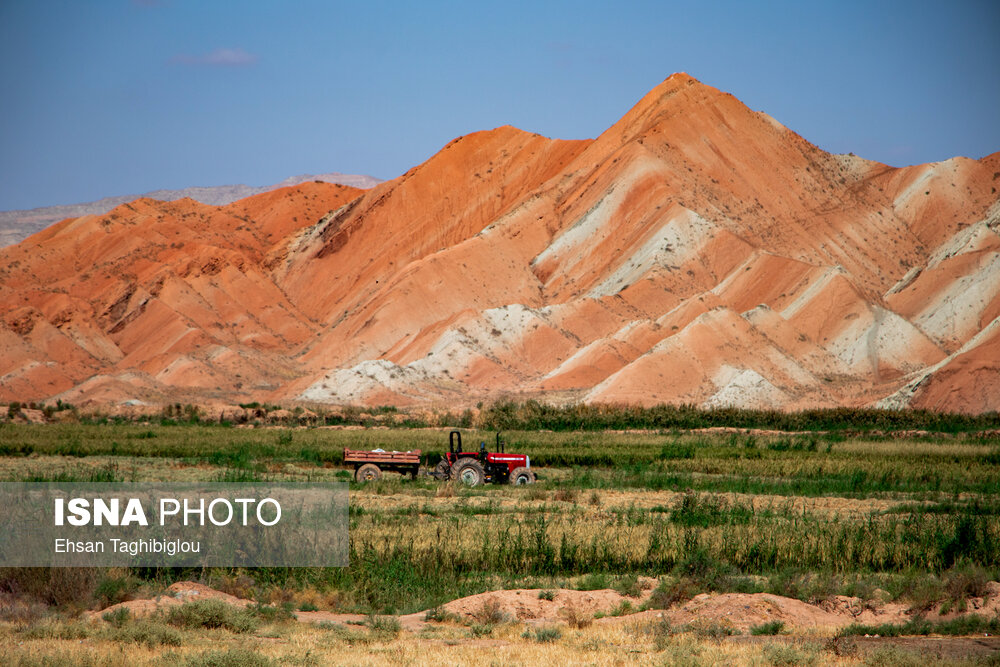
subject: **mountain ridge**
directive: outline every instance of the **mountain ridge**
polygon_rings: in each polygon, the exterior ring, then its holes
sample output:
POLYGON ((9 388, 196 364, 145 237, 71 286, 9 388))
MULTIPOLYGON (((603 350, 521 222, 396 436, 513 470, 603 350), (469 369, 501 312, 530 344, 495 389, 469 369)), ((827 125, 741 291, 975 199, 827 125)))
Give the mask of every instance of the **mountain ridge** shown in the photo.
POLYGON ((67 218, 103 214, 120 205, 142 198, 171 201, 188 197, 203 204, 222 205, 254 195, 312 180, 318 180, 365 189, 373 187, 382 181, 371 176, 344 174, 336 172, 315 175, 305 174, 290 177, 274 185, 266 186, 252 186, 240 184, 215 186, 194 186, 177 190, 161 189, 138 195, 124 195, 108 197, 90 202, 42 207, 20 210, 0 211, 0 247, 14 244, 54 223, 67 218))
POLYGON ((901 168, 823 150, 732 96, 680 73, 665 79, 595 140, 557 140, 505 126, 456 138, 402 176, 365 191, 313 183, 277 190, 220 208, 141 200, 108 213, 67 221, 0 254, 0 342, 14 351, 0 368, 0 399, 57 398, 73 401, 291 401, 375 404, 473 403, 510 395, 593 402, 674 403, 787 409, 875 405, 980 412, 1000 409, 1000 368, 994 354, 1000 335, 1000 154, 901 168), (58 274, 73 258, 74 272, 58 274))

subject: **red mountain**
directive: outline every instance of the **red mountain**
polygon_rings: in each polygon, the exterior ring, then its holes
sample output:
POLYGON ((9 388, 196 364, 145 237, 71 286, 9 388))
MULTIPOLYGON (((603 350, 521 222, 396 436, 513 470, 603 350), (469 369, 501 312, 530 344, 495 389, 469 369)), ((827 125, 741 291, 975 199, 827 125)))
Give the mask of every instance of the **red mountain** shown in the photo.
POLYGON ((682 73, 666 80, 595 141, 558 141, 506 127, 461 137, 403 176, 366 191, 325 184, 302 184, 219 207, 142 199, 102 215, 65 221, 0 252, 0 400, 34 400, 59 396, 72 401, 273 400, 402 405, 438 401, 468 403, 516 392, 558 400, 665 402, 786 408, 844 405, 907 406, 974 412, 1000 410, 1000 154, 897 169, 849 155, 829 155, 767 116, 682 73))

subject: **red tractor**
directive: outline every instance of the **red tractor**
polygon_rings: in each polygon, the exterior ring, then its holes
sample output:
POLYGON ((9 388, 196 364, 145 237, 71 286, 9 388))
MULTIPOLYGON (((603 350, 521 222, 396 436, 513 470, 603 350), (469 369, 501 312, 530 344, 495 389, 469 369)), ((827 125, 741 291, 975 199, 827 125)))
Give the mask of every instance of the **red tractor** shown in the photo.
POLYGON ((438 479, 458 481, 470 486, 476 486, 486 483, 521 485, 533 483, 536 477, 530 467, 530 458, 526 455, 505 453, 505 445, 498 431, 496 438, 497 452, 487 452, 485 442, 480 442, 479 451, 463 451, 461 432, 452 430, 449 437, 449 449, 430 475, 438 479))

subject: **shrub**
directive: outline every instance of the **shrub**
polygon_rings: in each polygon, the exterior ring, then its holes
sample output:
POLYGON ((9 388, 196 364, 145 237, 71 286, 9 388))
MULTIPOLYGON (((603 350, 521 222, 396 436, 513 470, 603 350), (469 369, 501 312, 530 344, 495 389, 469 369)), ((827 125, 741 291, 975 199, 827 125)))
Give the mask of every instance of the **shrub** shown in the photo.
POLYGON ((167 615, 167 621, 173 625, 185 628, 222 628, 235 633, 247 633, 255 631, 259 624, 256 616, 251 610, 243 609, 238 609, 220 600, 214 599, 207 599, 188 602, 170 609, 167 615))
POLYGON ((441 622, 456 621, 458 620, 458 616, 440 606, 436 606, 426 611, 424 618, 425 621, 430 622, 441 622))
POLYGON ((226 593, 235 597, 246 599, 253 599, 255 596, 255 580, 243 572, 240 571, 230 575, 223 574, 212 577, 210 583, 213 588, 221 592, 226 593))
POLYGON ((102 614, 102 619, 114 627, 119 628, 125 625, 133 619, 130 611, 127 607, 120 607, 102 614))
POLYGON ((542 590, 538 592, 538 599, 548 600, 549 601, 553 601, 556 595, 555 591, 551 590, 542 590))
POLYGON ((472 613, 472 617, 477 624, 493 626, 509 621, 509 617, 502 609, 501 604, 497 598, 491 597, 483 601, 479 608, 472 613))
MULTIPOLYGON (((661 614, 656 620, 637 626, 637 630, 642 633, 652 637, 654 645, 656 651, 663 651, 670 645, 671 639, 675 634, 669 620, 661 614)), ((668 660, 668 664, 674 664, 674 662, 668 660)))
POLYGON ((0 592, 0 621, 10 622, 20 625, 33 623, 43 617, 47 609, 45 605, 31 598, 20 597, 9 593, 0 592))
POLYGON ((28 456, 34 452, 34 447, 29 444, 20 443, 16 444, 2 443, 4 444, 0 444, 0 456, 28 456))
POLYGON ((532 639, 537 642, 542 643, 549 643, 555 641, 562 637, 562 632, 560 628, 556 626, 543 626, 533 630, 528 629, 521 636, 526 639, 532 639))
POLYGON ((784 628, 784 622, 779 620, 776 620, 751 627, 750 632, 751 635, 777 635, 781 633, 784 628))
POLYGON ((281 604, 281 606, 269 605, 258 603, 250 605, 244 610, 249 614, 267 623, 288 621, 295 618, 293 611, 293 604, 286 602, 281 604))
POLYGON ((989 577, 983 567, 964 561, 947 571, 944 576, 944 587, 951 599, 958 601, 973 597, 986 597, 988 590, 989 577))
POLYGON ((614 584, 614 590, 626 597, 637 597, 642 594, 642 589, 636 575, 631 575, 629 576, 622 577, 614 584))
POLYGON ((394 616, 375 615, 373 614, 366 619, 365 625, 374 633, 381 635, 385 635, 394 637, 398 635, 401 629, 401 625, 399 619, 394 616))
POLYGON ((932 575, 929 576, 917 577, 908 592, 908 597, 911 603, 910 610, 918 612, 926 611, 945 598, 945 593, 943 583, 936 577, 932 575))
POLYGON ((693 632, 698 638, 705 639, 719 639, 737 634, 739 634, 738 631, 729 625, 725 625, 714 621, 708 622, 699 622, 697 621, 688 625, 686 629, 693 632))
POLYGON ((610 587, 607 575, 603 573, 590 573, 580 578, 576 585, 576 589, 582 591, 602 590, 610 587))
POLYGON ((811 604, 818 604, 828 599, 842 591, 844 587, 840 577, 830 573, 817 573, 804 571, 795 567, 788 567, 770 577, 767 584, 768 592, 805 601, 811 604))
POLYGON ((85 608, 90 606, 93 601, 99 572, 97 568, 57 568, 36 567, 32 568, 0 568, 0 590, 6 590, 16 595, 29 595, 44 603, 55 606, 85 608))
POLYGON ((647 601, 643 606, 648 609, 668 609, 677 603, 686 601, 705 591, 705 587, 698 581, 690 577, 662 579, 647 601))
POLYGON ((705 589, 710 588, 710 584, 716 587, 723 587, 728 579, 731 569, 729 565, 713 557, 706 548, 698 545, 696 536, 690 534, 685 538, 686 556, 675 566, 674 573, 682 577, 689 577, 705 589))
POLYGON ((792 646, 777 644, 771 644, 764 647, 764 655, 770 665, 774 667, 794 667, 800 665, 811 665, 814 661, 814 656, 811 656, 792 646))
POLYGON ((610 611, 609 615, 613 617, 618 617, 632 614, 636 611, 628 600, 623 600, 620 604, 610 611))
POLYGON ((491 635, 495 627, 494 625, 486 625, 475 623, 469 626, 470 634, 473 638, 482 638, 491 635))
POLYGON ((94 595, 103 608, 109 606, 132 599, 134 593, 140 587, 141 583, 136 577, 126 576, 120 577, 106 577, 100 580, 95 589, 94 595))
POLYGON ((179 646, 183 644, 181 632, 165 624, 147 620, 131 623, 127 623, 112 628, 105 635, 109 640, 125 643, 141 644, 151 648, 162 646, 179 646))
POLYGON ((684 494, 681 504, 671 514, 671 522, 688 527, 698 527, 705 528, 718 525, 733 524, 748 524, 754 515, 752 509, 740 506, 728 506, 722 502, 707 496, 700 499, 695 493, 688 492, 684 494))
POLYGON ((932 622, 918 616, 903 624, 885 624, 875 625, 853 624, 840 630, 836 636, 841 637, 875 634, 885 637, 908 636, 925 636, 930 634, 953 635, 959 636, 985 633, 993 635, 1000 633, 1000 617, 990 618, 974 614, 969 614, 945 621, 932 622))
POLYGON ((594 620, 592 616, 579 612, 574 605, 570 604, 560 610, 559 614, 566 620, 570 628, 581 629, 590 626, 594 620))

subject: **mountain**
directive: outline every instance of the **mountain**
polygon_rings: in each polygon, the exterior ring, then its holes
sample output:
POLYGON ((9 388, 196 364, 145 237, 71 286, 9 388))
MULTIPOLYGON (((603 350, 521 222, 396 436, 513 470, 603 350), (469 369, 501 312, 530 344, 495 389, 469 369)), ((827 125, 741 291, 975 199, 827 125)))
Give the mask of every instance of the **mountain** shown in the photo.
POLYGON ((342 184, 363 189, 372 188, 381 181, 370 176, 344 174, 334 172, 318 175, 301 175, 290 177, 275 185, 263 186, 231 185, 187 188, 179 190, 159 190, 140 195, 128 195, 104 198, 93 202, 0 212, 0 247, 14 244, 60 220, 88 215, 102 215, 115 207, 139 198, 146 198, 168 201, 189 198, 205 204, 222 205, 256 194, 313 180, 342 184))
POLYGON ((684 74, 675 74, 651 91, 615 125, 593 140, 557 141, 506 126, 457 138, 421 165, 368 191, 311 182, 212 208, 187 199, 169 203, 142 199, 104 214, 64 221, 0 253, 0 346, 7 350, 0 365, 0 400, 62 399, 79 402, 254 400, 406 405, 437 403, 465 405, 502 396, 533 396, 555 401, 662 403, 782 408, 871 405, 974 412, 1000 410, 1000 153, 898 169, 850 155, 827 154, 770 117, 684 74))

